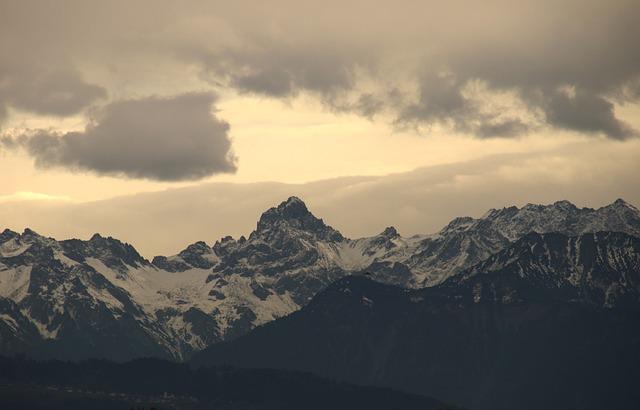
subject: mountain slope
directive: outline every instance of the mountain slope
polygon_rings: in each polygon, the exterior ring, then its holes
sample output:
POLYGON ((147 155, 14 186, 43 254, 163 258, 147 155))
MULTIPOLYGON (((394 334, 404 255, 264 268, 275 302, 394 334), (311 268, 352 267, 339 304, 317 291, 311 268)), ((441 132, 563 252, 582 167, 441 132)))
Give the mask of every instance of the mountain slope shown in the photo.
MULTIPOLYGON (((96 234, 86 241, 76 239, 57 241, 27 229, 21 234, 7 230, 0 234, 0 296, 18 306, 0 322, 4 335, 1 353, 27 351, 42 357, 60 357, 74 359, 96 356, 119 360, 142 356, 155 356, 182 360, 216 342, 233 339, 260 325, 289 314, 304 306, 319 292, 335 281, 353 272, 368 272, 376 281, 411 288, 436 285, 500 251, 531 231, 558 232, 574 235, 601 229, 640 236, 640 211, 621 200, 600 209, 577 208, 564 200, 548 206, 530 205, 489 211, 483 218, 457 218, 436 234, 404 238, 392 226, 371 238, 349 239, 313 215, 299 198, 292 197, 262 214, 253 232, 246 238, 225 237, 211 246, 203 242, 196 242, 174 256, 157 256, 149 263, 131 245, 96 234), (33 325, 39 335, 33 336, 33 325)), ((611 288, 611 298, 619 296, 617 289, 611 288)))
POLYGON ((366 276, 347 277, 333 284, 298 312, 261 327, 235 341, 214 345, 192 358, 194 365, 228 364, 236 366, 278 368, 309 371, 325 376, 360 383, 388 386, 451 400, 474 409, 633 408, 640 399, 635 383, 640 376, 640 264, 640 239, 619 233, 599 233, 570 237, 559 234, 529 234, 483 263, 436 287, 416 290, 408 290, 373 282, 366 276))
POLYGON ((52 239, 42 237, 29 229, 20 235, 9 231, 3 231, 3 256, 0 260, 0 296, 12 299, 23 318, 38 330, 40 337, 27 339, 31 354, 47 357, 76 358, 97 356, 123 360, 130 357, 152 354, 163 357, 170 357, 167 350, 170 343, 156 323, 127 292, 94 269, 88 261, 94 259, 110 269, 114 276, 121 277, 126 276, 130 269, 149 265, 132 247, 113 239, 96 236, 85 242, 75 240, 58 242, 52 239))
POLYGON ((597 209, 579 208, 567 201, 559 201, 550 205, 537 205, 529 204, 521 208, 513 207, 489 210, 483 217, 476 219, 468 217, 456 218, 436 234, 417 238, 410 250, 393 250, 380 259, 401 263, 414 274, 408 285, 412 287, 430 286, 441 283, 451 276, 487 258, 521 237, 531 232, 545 233, 556 232, 571 236, 602 231, 622 232, 640 238, 640 210, 618 198, 614 203, 597 209))

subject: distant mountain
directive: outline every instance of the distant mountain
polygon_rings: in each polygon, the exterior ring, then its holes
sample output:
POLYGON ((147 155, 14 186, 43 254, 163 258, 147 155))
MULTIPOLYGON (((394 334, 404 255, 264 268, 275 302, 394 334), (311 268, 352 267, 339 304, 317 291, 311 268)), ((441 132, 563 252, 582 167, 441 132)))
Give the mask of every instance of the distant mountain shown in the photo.
POLYGON ((320 375, 358 383, 388 386, 453 401, 473 409, 566 409, 636 408, 640 400, 636 384, 640 374, 640 239, 623 233, 601 232, 570 237, 556 233, 546 234, 530 233, 488 259, 435 287, 409 290, 374 282, 369 275, 347 277, 336 282, 320 293, 304 308, 288 317, 271 322, 236 340, 211 346, 191 359, 194 365, 229 365, 310 371, 320 375))
POLYGON ((174 342, 155 318, 149 315, 130 293, 118 286, 118 282, 126 280, 133 270, 154 268, 130 246, 113 239, 95 235, 88 241, 71 240, 58 242, 52 239, 43 237, 27 229, 22 235, 6 230, 1 234, 0 282, 1 296, 14 302, 15 308, 7 303, 2 315, 6 323, 28 323, 29 326, 16 326, 17 331, 13 334, 14 343, 22 345, 20 351, 25 350, 37 356, 66 358, 105 357, 121 360, 131 357, 152 355, 170 358, 168 352, 174 342), (37 329, 38 338, 34 336, 33 327, 37 329), (99 271, 109 273, 104 276, 99 271))
POLYGON ((400 408, 406 410, 453 410, 453 407, 435 399, 382 388, 358 386, 326 380, 310 374, 272 370, 250 370, 227 368, 215 368, 191 370, 188 366, 155 359, 142 359, 121 364, 95 360, 73 363, 55 361, 37 362, 21 359, 0 358, 0 402, 3 406, 14 410, 27 409, 112 409, 143 408, 195 410, 202 409, 246 410, 351 409, 382 409, 400 408))
POLYGON ((640 238, 617 232, 601 232, 571 237, 556 233, 542 234, 532 232, 518 240, 504 250, 497 253, 459 275, 450 278, 443 286, 473 302, 486 298, 507 303, 529 300, 536 298, 546 302, 557 301, 578 303, 601 308, 622 309, 637 309, 640 305, 640 238), (532 291, 538 294, 525 293, 532 291))
MULTIPOLYGON (((483 217, 476 219, 468 217, 456 218, 435 235, 418 236, 408 243, 406 248, 393 249, 380 259, 387 265, 400 263, 414 274, 409 284, 413 287, 431 286, 442 282, 451 276, 483 260, 507 246, 512 242, 531 232, 545 233, 556 232, 571 236, 575 236, 584 233, 604 231, 621 232, 640 238, 640 210, 618 198, 614 203, 597 209, 579 208, 567 201, 560 201, 550 205, 537 205, 529 204, 521 208, 513 207, 489 210, 483 217)), ((376 273, 380 269, 372 269, 376 273)))
POLYGON ((640 211, 622 200, 598 209, 578 208, 565 201, 547 205, 531 205, 492 210, 481 218, 457 218, 436 234, 402 237, 392 226, 371 238, 349 239, 313 215, 299 198, 292 197, 261 215, 254 231, 246 238, 223 238, 210 247, 204 242, 196 242, 174 256, 156 256, 150 263, 130 245, 113 238, 96 235, 86 241, 76 239, 57 241, 27 229, 21 234, 6 229, 0 236, 0 353, 26 352, 35 356, 75 359, 98 357, 120 360, 149 356, 182 360, 216 342, 233 339, 260 325, 289 314, 304 306, 319 292, 335 281, 353 273, 369 272, 371 278, 381 282, 411 288, 436 285, 499 252, 530 232, 559 232, 571 236, 598 231, 621 232, 640 237, 640 211))

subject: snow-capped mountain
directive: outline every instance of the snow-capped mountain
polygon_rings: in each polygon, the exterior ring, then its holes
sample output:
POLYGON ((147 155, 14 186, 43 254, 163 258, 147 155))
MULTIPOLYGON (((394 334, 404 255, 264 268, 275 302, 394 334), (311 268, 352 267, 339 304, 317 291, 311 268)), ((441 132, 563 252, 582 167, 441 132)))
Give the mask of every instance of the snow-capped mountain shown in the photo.
MULTIPOLYGON (((481 218, 457 218, 436 234, 402 237, 392 226, 371 238, 349 239, 313 215, 299 198, 292 197, 262 214, 255 230, 246 238, 225 237, 210 246, 203 242, 196 242, 174 256, 156 256, 150 263, 130 245, 97 234, 87 241, 75 239, 60 241, 42 236, 28 229, 21 234, 7 230, 0 234, 0 344, 3 352, 27 351, 47 357, 77 358, 99 356, 120 360, 140 356, 156 356, 183 359, 217 341, 234 339, 257 326, 287 315, 305 305, 322 289, 346 275, 366 271, 377 281, 412 288, 436 285, 506 248, 514 241, 531 232, 559 232, 572 236, 588 232, 604 231, 621 232, 640 237, 640 211, 621 200, 599 209, 577 208, 564 200, 547 206, 531 205, 492 210, 481 218)), ((543 260, 540 264, 556 262, 543 260)))
POLYGON ((378 272, 382 273, 392 271, 408 271, 412 273, 408 286, 413 287, 432 286, 441 283, 449 277, 485 259, 524 235, 531 232, 545 233, 558 232, 571 236, 592 232, 604 231, 621 232, 640 237, 640 210, 618 198, 614 203, 597 209, 579 208, 567 201, 560 201, 550 205, 537 205, 529 204, 521 208, 511 207, 500 209, 492 209, 479 219, 468 217, 456 218, 436 234, 409 238, 402 245, 393 247, 376 259, 377 264, 366 268, 376 279, 380 279, 378 272))
POLYGON ((491 257, 436 286, 420 289, 405 289, 372 281, 369 275, 351 276, 340 279, 318 294, 302 309, 287 317, 267 324, 236 340, 213 345, 195 355, 190 362, 196 366, 225 364, 239 367, 299 370, 360 384, 388 386, 406 391, 443 397, 474 409, 625 408, 634 407, 638 397, 635 383, 640 375, 640 357, 637 353, 640 334, 640 238, 617 232, 601 232, 570 236, 558 233, 539 234, 534 232, 526 235, 491 257))
POLYGON ((58 242, 27 229, 21 234, 5 230, 1 236, 3 242, 0 246, 0 296, 12 301, 19 308, 3 314, 11 315, 9 322, 27 322, 38 330, 38 338, 16 334, 17 338, 29 346, 32 353, 48 357, 75 358, 97 356, 123 360, 129 357, 151 355, 169 357, 176 341, 161 325, 120 283, 129 280, 142 280, 136 273, 155 269, 131 247, 116 240, 95 235, 88 241, 71 240, 58 242))
POLYGON ((446 281, 441 286, 461 295, 470 302, 479 303, 487 300, 506 304, 524 301, 561 300, 582 303, 596 307, 637 309, 640 305, 640 238, 617 232, 605 232, 589 233, 571 237, 558 233, 542 234, 531 232, 516 241, 505 249, 446 281))

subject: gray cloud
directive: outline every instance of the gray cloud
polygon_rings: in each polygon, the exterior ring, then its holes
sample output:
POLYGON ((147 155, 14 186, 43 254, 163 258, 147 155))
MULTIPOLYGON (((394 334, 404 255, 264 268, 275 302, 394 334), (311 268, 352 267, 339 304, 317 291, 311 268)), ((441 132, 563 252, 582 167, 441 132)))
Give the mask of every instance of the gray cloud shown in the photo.
POLYGON ((1 127, 3 122, 6 118, 8 113, 6 108, 4 105, 0 104, 0 125, 1 127))
POLYGON ((441 124, 448 125, 457 131, 474 135, 481 138, 502 137, 513 137, 526 134, 533 126, 518 118, 502 118, 495 114, 483 112, 483 108, 481 104, 464 95, 465 82, 461 82, 454 74, 440 75, 432 72, 421 76, 419 87, 419 95, 416 101, 404 106, 399 112, 394 123, 399 126, 409 124, 418 126, 422 124, 441 124))
POLYGON ((9 66, 4 64, 0 66, 0 110, 6 111, 8 106, 41 115, 69 116, 80 112, 96 101, 107 96, 106 90, 99 86, 87 83, 76 70, 68 68, 51 70, 29 65, 23 67, 9 66))
POLYGON ((442 121, 451 120, 457 123, 463 122, 468 118, 477 115, 477 110, 469 100, 463 96, 462 91, 463 84, 453 75, 439 76, 432 72, 425 74, 420 80, 418 100, 414 103, 405 107, 398 118, 399 121, 424 121, 428 123, 436 121, 442 121))
POLYGON ((601 132, 612 138, 623 139, 637 135, 637 131, 624 122, 616 118, 613 104, 602 96, 580 90, 573 95, 561 92, 556 92, 550 95, 542 105, 547 121, 557 127, 592 133, 601 132))
MULTIPOLYGON (((640 50, 638 45, 640 4, 637 0, 572 0, 560 2, 548 0, 465 2, 396 0, 372 3, 359 0, 311 2, 291 0, 277 0, 266 5, 240 0, 235 2, 191 0, 187 6, 166 0, 127 2, 115 0, 101 3, 68 1, 64 8, 29 0, 18 2, 8 2, 0 19, 0 60, 12 62, 25 69, 33 65, 33 54, 57 71, 83 66, 83 74, 91 74, 91 65, 119 72, 128 65, 164 80, 168 69, 198 66, 200 76, 216 87, 229 87, 239 92, 286 99, 304 93, 315 96, 331 110, 355 112, 370 118, 384 112, 401 125, 445 125, 477 137, 517 136, 542 127, 570 130, 588 135, 599 134, 618 139, 638 134, 618 117, 613 103, 640 103, 640 50), (504 116, 501 107, 491 107, 465 92, 475 82, 485 85, 484 94, 508 93, 516 98, 521 111, 504 116), (567 86, 576 90, 574 99, 561 93, 567 86)), ((40 80, 42 90, 54 96, 39 102, 32 90, 13 90, 15 102, 35 111, 69 112, 96 98, 101 93, 76 76, 76 80, 54 81, 40 80), (52 84, 62 84, 78 94, 77 98, 64 97, 52 84)), ((130 85, 128 78, 118 79, 114 83, 130 85)))
POLYGON ((216 82, 222 80, 232 87, 243 93, 259 94, 278 98, 295 96, 302 91, 309 91, 327 97, 341 91, 351 89, 355 80, 354 70, 358 62, 357 50, 344 50, 339 48, 329 49, 323 43, 286 45, 276 39, 262 38, 257 43, 241 49, 225 49, 215 52, 199 51, 192 55, 203 64, 205 79, 216 82))
POLYGON ((132 178, 143 178, 162 181, 195 180, 218 173, 234 172, 236 168, 228 132, 230 126, 210 113, 216 97, 208 93, 195 93, 166 98, 151 97, 143 99, 118 101, 106 106, 83 132, 71 132, 60 135, 41 130, 13 138, 6 137, 1 141, 6 148, 22 147, 34 160, 36 166, 42 168, 61 167, 74 170, 88 171, 106 175, 121 175, 132 178))
POLYGON ((514 137, 523 135, 531 130, 531 126, 525 123, 521 119, 515 118, 511 118, 495 122, 486 121, 481 123, 473 129, 475 135, 482 138, 501 137, 514 137))
POLYGON ((640 52, 636 39, 640 37, 640 27, 635 20, 640 13, 640 2, 618 0, 604 5, 597 1, 572 1, 568 2, 534 1, 516 4, 499 1, 458 6, 431 2, 402 2, 394 7, 369 7, 357 2, 349 2, 338 12, 336 4, 307 11, 314 14, 314 23, 302 29, 295 21, 304 17, 300 8, 287 2, 287 12, 273 13, 271 22, 280 30, 270 30, 251 19, 252 26, 245 30, 255 35, 242 37, 242 47, 204 56, 192 55, 210 75, 237 90, 284 99, 305 92, 317 94, 330 109, 355 112, 370 117, 385 111, 395 117, 395 125, 447 125, 458 131, 481 137, 508 137, 526 134, 532 129, 545 126, 588 134, 601 134, 617 140, 638 134, 616 116, 613 101, 639 103, 640 97, 634 92, 621 93, 640 78, 640 52), (465 89, 475 82, 483 83, 489 93, 512 92, 526 111, 504 119, 499 108, 488 112, 485 103, 465 94, 465 89), (568 86, 576 90, 576 96, 570 99, 560 91, 568 86), (328 9, 341 15, 335 22, 327 19, 328 9), (397 84, 402 82, 404 91, 398 91, 397 84), (367 90, 372 83, 376 91, 367 90), (396 60, 401 64, 387 63, 396 60))

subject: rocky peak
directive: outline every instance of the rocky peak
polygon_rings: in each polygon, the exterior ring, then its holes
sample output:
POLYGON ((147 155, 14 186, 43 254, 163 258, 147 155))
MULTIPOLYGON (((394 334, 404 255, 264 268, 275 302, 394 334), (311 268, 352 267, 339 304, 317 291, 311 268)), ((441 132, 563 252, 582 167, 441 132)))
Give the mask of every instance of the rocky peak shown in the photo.
POLYGON ((483 219, 496 219, 502 217, 508 216, 512 216, 518 213, 519 209, 515 206, 511 206, 509 207, 505 207, 501 209, 491 209, 480 218, 483 219))
POLYGON ((522 210, 529 211, 539 211, 544 209, 546 207, 543 205, 539 204, 527 203, 523 208, 522 206, 522 210))
POLYGON ((619 198, 611 204, 606 207, 613 208, 619 210, 631 211, 636 213, 640 213, 640 211, 636 207, 631 204, 620 198, 619 198))
MULTIPOLYGON (((199 241, 192 244, 175 256, 170 257, 162 256, 153 257, 152 264, 158 268, 171 272, 182 272, 192 268, 208 269, 215 265, 219 259, 213 248, 209 246, 203 241, 199 241)), ((219 246, 219 242, 216 242, 216 246, 219 246)))
POLYGON ((25 228, 22 234, 18 238, 21 242, 29 244, 37 244, 42 247, 56 248, 58 247, 57 243, 55 239, 43 236, 34 231, 29 228, 25 228))
POLYGON ((99 234, 95 233, 92 237, 88 242, 92 246, 97 249, 101 249, 108 250, 116 254, 124 255, 137 259, 143 259, 138 253, 133 246, 127 243, 122 242, 119 240, 112 237, 103 237, 99 234))
POLYGON ((476 220, 470 217, 459 217, 454 219, 446 226, 441 230, 441 234, 445 234, 459 232, 464 231, 470 228, 476 220))
POLYGON ((42 236, 37 233, 29 228, 25 228, 21 236, 21 237, 26 239, 31 238, 39 238, 42 236))
POLYGON ((561 200, 554 203, 553 203, 552 207, 562 210, 567 211, 577 211, 578 209, 574 204, 567 200, 561 200))
POLYGON ((625 206, 629 207, 633 205, 631 205, 623 199, 621 198, 617 198, 613 203, 613 205, 621 206, 625 206))
POLYGON ((9 229, 5 229, 1 234, 0 232, 0 243, 2 243, 15 238, 19 236, 19 234, 9 229))
POLYGON ((203 241, 198 241, 194 243, 189 245, 188 245, 186 249, 179 253, 182 255, 183 254, 191 254, 195 253, 196 254, 211 253, 212 249, 203 241))
POLYGON ((285 215, 292 217, 304 216, 310 213, 307 208, 305 203, 299 198, 294 196, 290 196, 287 200, 283 202, 277 207, 278 211, 285 215))
POLYGON ((390 226, 386 228, 385 229, 380 235, 388 238, 392 238, 399 237, 400 235, 395 227, 391 226, 390 226))
POLYGON ((235 242, 234 238, 232 236, 228 235, 224 237, 217 241, 216 240, 216 245, 221 245, 230 243, 235 242))
MULTIPOLYGON (((224 255, 230 252, 228 251, 236 247, 237 242, 232 236, 226 236, 216 241, 212 248, 217 255, 224 255)), ((246 241, 242 241, 243 244, 246 241)))
POLYGON ((184 250, 179 253, 179 255, 185 262, 194 267, 205 269, 211 268, 217 261, 217 257, 212 247, 208 246, 204 241, 199 241, 190 245, 184 250))
POLYGON ((292 196, 277 206, 271 208, 262 214, 258 222, 256 233, 259 234, 279 230, 284 227, 292 228, 311 233, 322 239, 337 241, 342 241, 344 238, 340 233, 331 227, 326 225, 323 220, 314 216, 307 208, 304 202, 295 196, 292 196))
POLYGON ((66 255, 75 260, 81 262, 88 258, 95 258, 103 262, 106 266, 115 268, 122 272, 127 270, 126 265, 137 267, 143 265, 147 265, 149 262, 141 256, 133 246, 111 237, 104 237, 96 232, 88 241, 84 241, 76 239, 65 240, 60 242, 66 255))
POLYGON ((284 220, 287 221, 311 222, 312 223, 317 221, 317 218, 310 213, 303 201, 296 197, 291 197, 277 206, 278 207, 273 207, 263 213, 258 223, 258 231, 262 227, 266 228, 275 222, 284 220))

